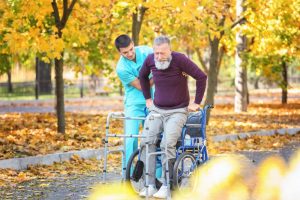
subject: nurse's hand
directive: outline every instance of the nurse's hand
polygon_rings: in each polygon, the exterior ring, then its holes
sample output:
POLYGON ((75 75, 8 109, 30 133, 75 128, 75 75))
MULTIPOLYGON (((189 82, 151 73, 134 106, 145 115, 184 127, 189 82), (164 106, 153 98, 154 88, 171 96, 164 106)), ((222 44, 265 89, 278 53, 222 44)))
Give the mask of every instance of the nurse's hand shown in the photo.
POLYGON ((151 98, 150 99, 146 99, 146 107, 149 108, 152 106, 153 102, 151 98))

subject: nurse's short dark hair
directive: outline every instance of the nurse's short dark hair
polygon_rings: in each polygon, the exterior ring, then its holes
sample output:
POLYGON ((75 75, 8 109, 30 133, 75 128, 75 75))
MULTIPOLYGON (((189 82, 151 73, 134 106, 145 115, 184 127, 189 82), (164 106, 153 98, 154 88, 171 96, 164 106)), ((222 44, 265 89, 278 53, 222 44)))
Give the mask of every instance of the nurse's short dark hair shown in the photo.
POLYGON ((120 48, 125 48, 129 46, 132 41, 132 40, 128 35, 124 34, 120 35, 115 39, 115 45, 118 50, 119 52, 120 50, 120 48))

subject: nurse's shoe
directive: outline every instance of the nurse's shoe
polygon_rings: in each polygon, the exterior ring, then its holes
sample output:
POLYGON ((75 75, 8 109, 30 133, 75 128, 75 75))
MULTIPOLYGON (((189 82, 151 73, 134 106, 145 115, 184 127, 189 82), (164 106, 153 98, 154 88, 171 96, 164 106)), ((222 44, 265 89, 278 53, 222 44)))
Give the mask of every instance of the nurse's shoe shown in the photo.
MULTIPOLYGON (((155 185, 149 185, 148 190, 148 197, 152 197, 153 195, 153 194, 157 193, 157 189, 153 186, 155 185)), ((144 187, 139 194, 139 196, 144 197, 146 197, 146 187, 144 187)))

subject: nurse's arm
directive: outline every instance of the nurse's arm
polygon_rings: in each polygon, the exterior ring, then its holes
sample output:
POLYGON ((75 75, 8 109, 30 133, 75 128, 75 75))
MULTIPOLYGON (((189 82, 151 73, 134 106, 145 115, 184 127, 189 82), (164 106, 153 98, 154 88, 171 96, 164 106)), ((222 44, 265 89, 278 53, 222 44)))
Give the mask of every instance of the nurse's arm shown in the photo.
POLYGON ((153 78, 151 78, 150 81, 150 87, 152 87, 154 83, 153 78))
POLYGON ((134 87, 139 90, 142 90, 139 79, 137 78, 133 80, 130 84, 134 87))
MULTIPOLYGON (((134 87, 139 90, 142 90, 139 79, 137 78, 130 83, 133 87, 134 87)), ((154 83, 152 77, 150 80, 150 86, 153 86, 154 83)))

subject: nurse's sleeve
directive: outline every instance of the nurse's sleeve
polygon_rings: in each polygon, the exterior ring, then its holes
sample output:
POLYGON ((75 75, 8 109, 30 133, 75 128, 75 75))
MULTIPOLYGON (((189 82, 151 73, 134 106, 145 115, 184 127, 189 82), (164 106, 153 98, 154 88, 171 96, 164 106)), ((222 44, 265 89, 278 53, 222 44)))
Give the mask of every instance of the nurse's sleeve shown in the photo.
POLYGON ((131 70, 127 70, 123 68, 117 68, 117 74, 119 78, 124 85, 128 85, 138 77, 134 76, 134 74, 129 71, 131 70))

